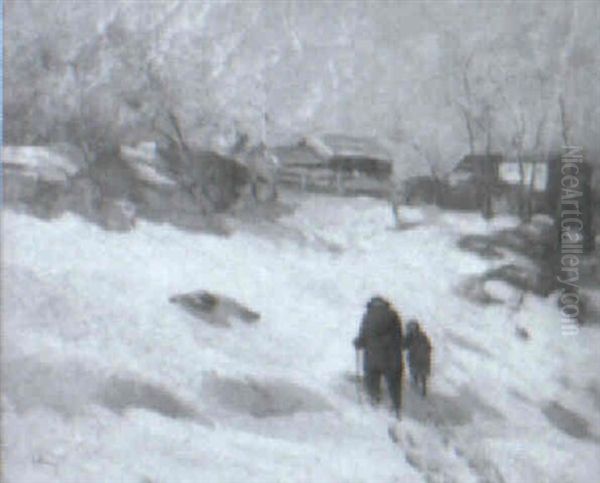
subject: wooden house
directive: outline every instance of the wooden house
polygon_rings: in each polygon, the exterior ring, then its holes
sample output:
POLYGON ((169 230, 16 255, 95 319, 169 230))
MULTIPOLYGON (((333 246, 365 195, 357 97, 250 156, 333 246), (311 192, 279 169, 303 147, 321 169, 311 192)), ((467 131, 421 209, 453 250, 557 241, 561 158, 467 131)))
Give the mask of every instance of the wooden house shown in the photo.
POLYGON ((278 175, 280 182, 300 187, 304 190, 320 191, 341 194, 363 194, 375 196, 387 196, 392 170, 392 157, 375 139, 332 134, 317 136, 308 136, 293 146, 274 148, 280 162, 278 175))
POLYGON ((500 154, 474 154, 465 156, 457 165, 448 177, 447 182, 440 201, 443 206, 456 209, 474 210, 481 209, 486 216, 490 216, 492 212, 493 197, 498 188, 500 165, 503 159, 500 154))

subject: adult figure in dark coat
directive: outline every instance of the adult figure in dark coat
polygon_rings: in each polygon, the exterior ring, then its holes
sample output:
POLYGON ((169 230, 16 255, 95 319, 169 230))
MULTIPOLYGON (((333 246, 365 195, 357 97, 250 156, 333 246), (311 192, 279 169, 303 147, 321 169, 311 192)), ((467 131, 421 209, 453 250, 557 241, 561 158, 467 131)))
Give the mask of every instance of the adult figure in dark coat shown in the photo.
POLYGON ((355 348, 364 350, 363 360, 365 379, 365 387, 373 403, 378 403, 381 399, 381 377, 384 376, 394 409, 398 417, 401 409, 403 364, 402 351, 403 346, 401 321, 397 313, 386 300, 380 297, 374 297, 368 302, 366 312, 363 317, 358 336, 354 340, 355 348))

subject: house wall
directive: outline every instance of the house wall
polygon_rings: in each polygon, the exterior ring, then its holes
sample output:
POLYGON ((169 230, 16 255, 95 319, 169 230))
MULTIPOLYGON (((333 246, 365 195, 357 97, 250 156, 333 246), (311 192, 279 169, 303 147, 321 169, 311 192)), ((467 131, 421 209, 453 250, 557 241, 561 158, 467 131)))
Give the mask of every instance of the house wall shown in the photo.
MULTIPOLYGON (((539 163, 523 162, 524 174, 524 182, 526 186, 529 186, 533 175, 535 174, 534 185, 534 191, 545 191, 547 185, 548 171, 548 167, 547 163, 539 163)), ((500 164, 499 175, 500 181, 510 185, 519 185, 521 181, 519 166, 519 162, 504 162, 500 164)))

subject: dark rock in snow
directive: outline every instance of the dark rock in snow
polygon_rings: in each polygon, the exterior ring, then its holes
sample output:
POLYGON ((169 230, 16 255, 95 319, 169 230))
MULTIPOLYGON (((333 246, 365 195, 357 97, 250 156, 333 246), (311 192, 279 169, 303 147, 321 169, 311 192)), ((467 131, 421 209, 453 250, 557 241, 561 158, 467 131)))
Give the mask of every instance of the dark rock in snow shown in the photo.
POLYGON ((520 338, 520 339, 527 340, 530 338, 530 335, 528 330, 522 327, 516 327, 515 332, 516 336, 520 338))
POLYGON ((593 436, 589 428, 589 423, 582 417, 578 414, 566 408, 555 401, 551 401, 542 408, 542 412, 553 425, 555 427, 561 431, 577 439, 591 439, 593 436))
POLYGON ((212 325, 225 326, 230 326, 230 318, 235 318, 247 323, 252 323, 259 320, 260 314, 250 309, 232 298, 202 290, 199 291, 175 295, 169 298, 170 302, 179 305, 194 316, 202 319, 212 325))

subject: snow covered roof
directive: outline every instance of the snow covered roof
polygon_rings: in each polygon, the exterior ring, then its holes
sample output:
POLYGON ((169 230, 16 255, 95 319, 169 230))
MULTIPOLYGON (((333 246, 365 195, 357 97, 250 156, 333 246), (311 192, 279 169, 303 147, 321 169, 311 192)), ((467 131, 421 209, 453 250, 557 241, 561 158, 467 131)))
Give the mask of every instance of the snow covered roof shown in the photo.
POLYGON ((16 169, 33 174, 47 181, 56 182, 63 182, 67 177, 71 177, 77 174, 84 166, 83 154, 74 146, 60 144, 49 146, 2 146, 2 162, 5 167, 16 169))
POLYGON ((142 160, 146 162, 150 162, 157 159, 158 156, 157 145, 155 142, 142 142, 134 146, 130 146, 122 145, 120 148, 120 153, 123 158, 136 159, 142 160))
POLYGON ((174 187, 178 184, 173 179, 162 173, 160 173, 158 169, 150 164, 142 163, 134 163, 126 161, 127 163, 134 172, 137 178, 146 183, 153 186, 174 187))
POLYGON ((478 172, 485 162, 490 162, 496 165, 500 164, 503 159, 502 155, 498 154, 492 154, 488 155, 484 154, 476 154, 474 155, 468 155, 464 156, 454 169, 454 171, 462 171, 471 173, 478 172))
POLYGON ((392 157, 388 151, 377 139, 368 137, 359 137, 342 134, 322 134, 307 136, 304 141, 306 145, 310 146, 320 156, 326 159, 336 156, 363 157, 373 158, 391 161, 392 157))
POLYGON ((135 146, 120 146, 120 153, 122 158, 132 170, 138 179, 152 186, 175 187, 177 183, 167 175, 161 172, 159 165, 159 156, 155 142, 142 142, 135 146))
POLYGON ((321 158, 315 150, 305 145, 296 145, 294 146, 281 146, 273 148, 273 151, 279 160, 281 165, 286 166, 316 166, 324 164, 324 158, 321 158))

